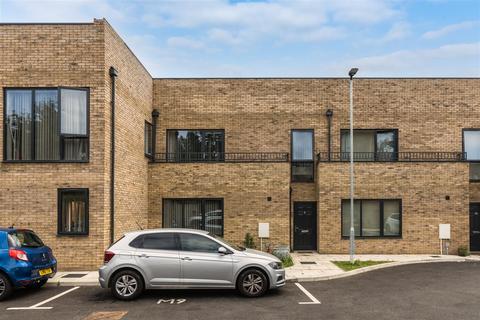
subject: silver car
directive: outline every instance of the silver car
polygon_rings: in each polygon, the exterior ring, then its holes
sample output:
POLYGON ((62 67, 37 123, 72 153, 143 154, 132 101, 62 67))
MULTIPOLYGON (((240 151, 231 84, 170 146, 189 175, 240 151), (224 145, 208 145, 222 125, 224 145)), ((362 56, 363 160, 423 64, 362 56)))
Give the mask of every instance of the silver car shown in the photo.
POLYGON ((278 288, 285 285, 285 272, 279 259, 272 255, 259 251, 238 247, 227 242, 223 239, 205 231, 186 229, 154 229, 128 233, 110 247, 105 253, 105 264, 99 269, 99 283, 104 288, 110 288, 113 295, 117 298, 123 300, 132 300, 139 296, 144 289, 187 288, 235 288, 242 294, 248 297, 257 297, 262 295, 269 289, 278 288))

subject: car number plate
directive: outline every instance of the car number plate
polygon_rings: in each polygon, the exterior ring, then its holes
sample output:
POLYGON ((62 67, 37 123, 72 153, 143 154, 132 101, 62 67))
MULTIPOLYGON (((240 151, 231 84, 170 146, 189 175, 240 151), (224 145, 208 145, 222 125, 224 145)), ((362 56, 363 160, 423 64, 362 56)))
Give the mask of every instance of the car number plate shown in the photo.
POLYGON ((47 268, 49 269, 45 269, 39 270, 39 275, 42 276, 50 274, 53 272, 51 268, 47 268))

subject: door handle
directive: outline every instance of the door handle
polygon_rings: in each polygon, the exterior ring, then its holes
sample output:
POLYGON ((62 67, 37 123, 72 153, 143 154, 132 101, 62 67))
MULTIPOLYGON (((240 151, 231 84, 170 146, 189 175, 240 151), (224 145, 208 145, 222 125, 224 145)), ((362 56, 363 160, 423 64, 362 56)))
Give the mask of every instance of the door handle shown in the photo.
POLYGON ((147 258, 150 257, 146 254, 140 254, 139 257, 142 258, 147 258))
POLYGON ((190 261, 193 259, 189 257, 184 257, 180 259, 182 259, 182 260, 186 261, 190 261))

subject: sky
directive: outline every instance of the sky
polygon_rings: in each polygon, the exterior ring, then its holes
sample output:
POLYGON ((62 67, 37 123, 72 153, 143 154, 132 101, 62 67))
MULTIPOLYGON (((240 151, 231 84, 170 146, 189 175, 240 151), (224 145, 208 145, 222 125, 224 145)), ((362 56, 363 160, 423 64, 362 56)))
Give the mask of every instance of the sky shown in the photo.
POLYGON ((251 1, 205 0, 176 1, 76 0, 0 0, 0 22, 92 22, 94 18, 106 18, 154 77, 345 77, 351 67, 359 67, 358 77, 480 77, 480 0, 283 0, 251 1))

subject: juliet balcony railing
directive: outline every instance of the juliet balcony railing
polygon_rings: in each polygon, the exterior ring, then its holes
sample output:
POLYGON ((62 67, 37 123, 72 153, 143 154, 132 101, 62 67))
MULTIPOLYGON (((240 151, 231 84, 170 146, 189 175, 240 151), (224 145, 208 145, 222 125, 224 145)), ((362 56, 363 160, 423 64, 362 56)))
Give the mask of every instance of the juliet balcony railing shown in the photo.
MULTIPOLYGON (((354 152, 354 161, 359 162, 459 162, 466 161, 466 153, 458 152, 354 152)), ((350 161, 350 152, 323 152, 317 154, 317 162, 346 162, 350 161)))
POLYGON ((181 153, 156 153, 154 161, 161 163, 184 163, 201 162, 216 163, 220 162, 241 163, 271 162, 289 162, 289 153, 273 152, 265 152, 243 153, 230 153, 208 152, 187 152, 181 153))

